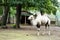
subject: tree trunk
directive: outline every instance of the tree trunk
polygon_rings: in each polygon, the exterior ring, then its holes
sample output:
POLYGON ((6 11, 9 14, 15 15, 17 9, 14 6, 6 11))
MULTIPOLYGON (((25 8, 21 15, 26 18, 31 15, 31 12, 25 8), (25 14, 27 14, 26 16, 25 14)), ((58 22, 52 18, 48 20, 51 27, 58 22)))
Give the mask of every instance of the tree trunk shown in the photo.
POLYGON ((10 11, 8 14, 8 22, 6 23, 10 24, 10 11))
POLYGON ((4 12, 2 18, 2 25, 6 25, 8 14, 9 10, 9 6, 4 6, 4 12))
POLYGON ((16 7, 16 28, 20 28, 19 24, 20 22, 20 21, 21 9, 22 8, 20 4, 19 3, 16 7))

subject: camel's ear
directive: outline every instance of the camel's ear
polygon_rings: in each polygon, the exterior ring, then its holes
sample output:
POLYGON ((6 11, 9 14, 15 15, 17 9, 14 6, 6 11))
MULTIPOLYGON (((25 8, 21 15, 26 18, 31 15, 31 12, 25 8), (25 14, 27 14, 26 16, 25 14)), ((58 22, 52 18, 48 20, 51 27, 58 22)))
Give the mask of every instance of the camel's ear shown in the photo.
POLYGON ((32 16, 34 16, 36 19, 37 15, 36 14, 32 16))

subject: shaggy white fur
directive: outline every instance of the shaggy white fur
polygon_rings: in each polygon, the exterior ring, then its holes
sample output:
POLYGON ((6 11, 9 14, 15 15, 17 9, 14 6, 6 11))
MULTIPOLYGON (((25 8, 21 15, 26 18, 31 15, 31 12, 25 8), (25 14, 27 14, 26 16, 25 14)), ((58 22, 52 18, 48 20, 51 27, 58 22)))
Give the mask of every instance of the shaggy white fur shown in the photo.
MULTIPOLYGON (((48 25, 50 25, 50 20, 46 15, 42 15, 39 13, 35 14, 37 15, 35 19, 34 15, 30 15, 28 18, 31 22, 31 24, 35 26, 39 23, 40 26, 41 24, 41 22, 45 24, 48 22, 48 25)), ((37 35, 39 35, 39 28, 37 28, 38 32, 37 35)), ((49 34, 50 36, 50 32, 49 30, 49 34)))

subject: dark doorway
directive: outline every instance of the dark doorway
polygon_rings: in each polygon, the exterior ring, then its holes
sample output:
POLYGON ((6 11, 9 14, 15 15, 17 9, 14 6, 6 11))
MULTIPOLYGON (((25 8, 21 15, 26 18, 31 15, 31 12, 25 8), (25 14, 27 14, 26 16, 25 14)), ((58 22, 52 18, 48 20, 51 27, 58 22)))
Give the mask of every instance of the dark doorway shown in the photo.
POLYGON ((26 24, 29 24, 30 26, 30 20, 28 20, 28 16, 26 16, 26 19, 25 18, 25 16, 21 16, 21 24, 25 24, 25 21, 26 20, 26 24))

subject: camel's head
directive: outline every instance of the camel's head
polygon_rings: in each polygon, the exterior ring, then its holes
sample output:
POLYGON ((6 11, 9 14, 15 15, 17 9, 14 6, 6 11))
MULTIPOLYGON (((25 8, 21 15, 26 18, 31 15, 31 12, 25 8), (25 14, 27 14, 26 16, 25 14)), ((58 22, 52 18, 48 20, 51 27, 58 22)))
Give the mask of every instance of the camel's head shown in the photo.
POLYGON ((34 20, 36 18, 35 15, 30 15, 28 18, 28 20, 34 20))

